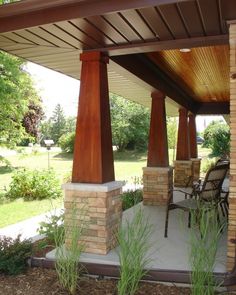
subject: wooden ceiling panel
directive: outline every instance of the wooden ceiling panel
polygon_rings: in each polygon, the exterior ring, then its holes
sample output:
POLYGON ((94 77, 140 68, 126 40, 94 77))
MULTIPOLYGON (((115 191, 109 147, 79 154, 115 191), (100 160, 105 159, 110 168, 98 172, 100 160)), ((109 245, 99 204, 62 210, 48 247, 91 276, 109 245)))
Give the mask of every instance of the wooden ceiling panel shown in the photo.
POLYGON ((81 40, 82 43, 89 48, 95 48, 99 46, 99 43, 94 39, 89 36, 69 21, 65 21, 57 23, 58 27, 59 27, 66 32, 78 40, 81 40))
POLYGON ((158 9, 162 17, 170 31, 171 31, 174 38, 184 38, 188 37, 188 34, 186 29, 184 25, 184 21, 182 19, 180 14, 179 13, 176 5, 162 5, 164 6, 160 6, 158 9))
POLYGON ((106 32, 104 32, 97 27, 96 26, 93 22, 88 19, 75 19, 70 22, 74 24, 74 25, 85 33, 93 39, 97 41, 98 44, 100 44, 100 46, 108 46, 115 45, 115 44, 114 40, 107 35, 106 32))
POLYGON ((114 14, 109 14, 104 16, 104 18, 112 24, 126 39, 129 43, 132 42, 142 41, 142 38, 138 32, 134 29, 134 26, 131 26, 129 22, 126 19, 121 13, 116 13, 114 14))
POLYGON ((169 50, 147 54, 150 59, 164 72, 182 88, 194 99, 201 102, 220 102, 229 101, 229 49, 227 45, 222 46, 217 46, 194 48, 189 52, 184 53, 177 50, 169 50))
POLYGON ((90 48, 85 44, 75 36, 72 35, 66 31, 64 31, 61 27, 56 24, 51 24, 47 25, 44 25, 40 27, 42 28, 50 34, 62 40, 70 46, 77 49, 86 49, 90 48))
POLYGON ((154 8, 147 8, 139 9, 140 14, 141 14, 152 29, 156 36, 158 38, 161 40, 169 40, 173 39, 173 37, 163 21, 160 15, 156 9, 156 8, 152 7, 154 8))
POLYGON ((45 40, 49 42, 56 47, 65 48, 71 48, 69 49, 75 48, 70 44, 69 44, 63 40, 60 36, 56 36, 51 33, 48 31, 46 25, 44 29, 44 27, 38 27, 30 28, 30 31, 34 34, 45 40))
POLYGON ((215 3, 219 2, 215 0, 197 0, 196 2, 198 6, 199 13, 202 18, 202 21, 204 25, 205 29, 207 35, 220 34, 221 32, 220 22, 219 21, 220 17, 219 8, 220 6, 215 3), (210 10, 210 14, 209 12, 210 10))
POLYGON ((193 2, 189 2, 185 1, 187 2, 181 2, 176 4, 179 11, 179 13, 182 17, 183 20, 185 24, 186 30, 187 30, 190 37, 194 37, 203 36, 204 34, 201 21, 197 10, 197 6, 195 1, 193 2))
POLYGON ((153 31, 145 20, 139 12, 135 10, 130 10, 122 12, 122 14, 131 25, 132 23, 132 25, 138 33, 139 33, 143 40, 152 40, 157 37, 156 36, 155 32, 153 31))
POLYGON ((102 32, 103 31, 105 31, 107 36, 109 36, 110 39, 114 41, 115 44, 123 44, 127 42, 126 38, 121 34, 119 33, 115 27, 111 24, 102 16, 93 16, 88 18, 89 21, 102 32))

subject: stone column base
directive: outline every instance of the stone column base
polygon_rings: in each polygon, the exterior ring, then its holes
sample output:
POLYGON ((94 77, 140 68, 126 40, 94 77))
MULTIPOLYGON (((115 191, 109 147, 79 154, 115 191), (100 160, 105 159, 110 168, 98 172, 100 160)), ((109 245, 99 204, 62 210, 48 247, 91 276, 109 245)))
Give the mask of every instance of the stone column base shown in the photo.
MULTIPOLYGON (((179 187, 185 187, 192 176, 192 162, 191 160, 187 161, 181 160, 178 160, 174 161, 174 186, 179 187)), ((190 181, 189 186, 193 185, 192 184, 192 181, 190 181)))
POLYGON ((143 204, 146 205, 166 205, 169 198, 172 193, 173 187, 173 168, 171 167, 144 167, 143 170, 143 204))
POLYGON ((193 181, 198 181, 200 177, 201 160, 201 158, 191 158, 192 164, 192 171, 193 181))
MULTIPOLYGON (((114 181, 103 184, 68 183, 63 185, 65 196, 64 204, 65 208, 65 221, 71 219, 71 211, 72 205, 79 209, 84 208, 85 214, 85 219, 87 223, 86 230, 80 241, 85 244, 85 248, 84 252, 99 254, 106 254, 117 245, 116 239, 116 235, 122 214, 122 204, 120 196, 122 192, 122 187, 125 183, 123 182, 114 181)), ((70 237, 68 234, 65 244, 66 246, 70 244, 70 237)))

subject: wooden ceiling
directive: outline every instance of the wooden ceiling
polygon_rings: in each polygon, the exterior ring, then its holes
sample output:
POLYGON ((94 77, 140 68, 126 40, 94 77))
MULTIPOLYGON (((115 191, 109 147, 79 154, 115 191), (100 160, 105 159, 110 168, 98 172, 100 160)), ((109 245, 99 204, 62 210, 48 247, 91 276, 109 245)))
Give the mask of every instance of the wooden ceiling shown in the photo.
POLYGON ((224 45, 222 46, 212 46, 208 47, 192 48, 190 52, 182 52, 179 50, 170 50, 152 53, 148 53, 147 56, 164 72, 172 79, 191 97, 196 101, 205 102, 225 102, 229 101, 229 45, 224 45))
POLYGON ((80 69, 79 54, 83 51, 101 50, 105 52, 112 58, 108 69, 110 90, 127 98, 148 106, 150 105, 150 93, 157 88, 164 90, 171 99, 168 109, 173 110, 173 106, 183 105, 195 111, 200 110, 203 103, 225 103, 229 100, 228 73, 228 29, 226 21, 236 19, 236 0, 162 0, 52 0, 48 1, 36 0, 26 0, 0 6, 0 49, 78 79, 80 78, 80 69), (192 48, 191 52, 183 55, 178 49, 187 47, 192 48), (126 65, 127 60, 134 64, 140 62, 139 66, 126 65), (154 75, 147 78, 147 74, 154 75))

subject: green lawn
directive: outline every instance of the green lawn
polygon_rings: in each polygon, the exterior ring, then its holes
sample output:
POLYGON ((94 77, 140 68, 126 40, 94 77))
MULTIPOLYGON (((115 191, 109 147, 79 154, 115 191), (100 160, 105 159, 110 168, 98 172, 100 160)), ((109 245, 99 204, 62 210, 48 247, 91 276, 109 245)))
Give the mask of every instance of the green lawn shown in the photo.
MULTIPOLYGON (((0 228, 45 212, 53 208, 50 201, 44 201, 24 202, 21 200, 20 200, 9 203, 0 205, 0 228)), ((48 169, 48 153, 43 153, 27 154, 21 154, 9 155, 6 157, 11 163, 14 169, 10 169, 0 165, 0 191, 4 191, 8 186, 11 180, 11 176, 14 170, 23 167, 34 169, 48 169)), ((122 152, 122 153, 114 152, 115 172, 116 180, 125 180, 131 182, 133 177, 142 177, 142 167, 146 166, 147 157, 146 153, 139 153, 131 151, 122 152)), ((72 155, 53 152, 50 152, 50 165, 55 171, 62 183, 71 176, 72 165, 72 155)), ((199 157, 205 157, 209 154, 210 150, 199 147, 199 157)), ((56 203, 55 200, 53 206, 57 207, 62 204, 62 200, 58 200, 56 203)), ((173 151, 169 150, 170 162, 172 165, 173 151)))

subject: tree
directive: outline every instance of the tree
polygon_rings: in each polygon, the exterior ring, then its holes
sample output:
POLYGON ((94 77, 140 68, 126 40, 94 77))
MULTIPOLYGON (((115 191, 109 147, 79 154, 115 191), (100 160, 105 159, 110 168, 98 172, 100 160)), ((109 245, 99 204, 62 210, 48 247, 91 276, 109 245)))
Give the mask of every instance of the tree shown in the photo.
POLYGON ((150 115, 148 109, 136 103, 127 100, 121 97, 112 94, 110 98, 111 114, 112 130, 113 144, 116 145, 118 150, 121 151, 127 148, 132 148, 143 149, 147 148, 150 119, 150 115))
POLYGON ((44 114, 41 103, 39 102, 34 101, 30 101, 28 108, 28 112, 25 115, 23 119, 23 125, 27 133, 37 141, 38 141, 39 137, 39 125, 41 121, 43 118, 44 114))
POLYGON ((51 128, 51 139, 53 139, 54 143, 57 144, 60 137, 65 133, 66 129, 66 120, 63 109, 62 108, 60 104, 57 104, 54 110, 53 115, 51 118, 52 127, 51 128))
POLYGON ((221 121, 212 121, 205 130, 204 133, 204 146, 212 149, 212 156, 219 157, 229 156, 230 146, 230 133, 229 126, 225 123, 221 121))
POLYGON ((19 142, 26 135, 26 131, 22 123, 24 117, 28 111, 30 102, 38 103, 39 99, 34 87, 30 75, 24 71, 24 61, 18 58, 3 52, 0 52, 0 121, 0 144, 4 145, 13 146, 19 142))

